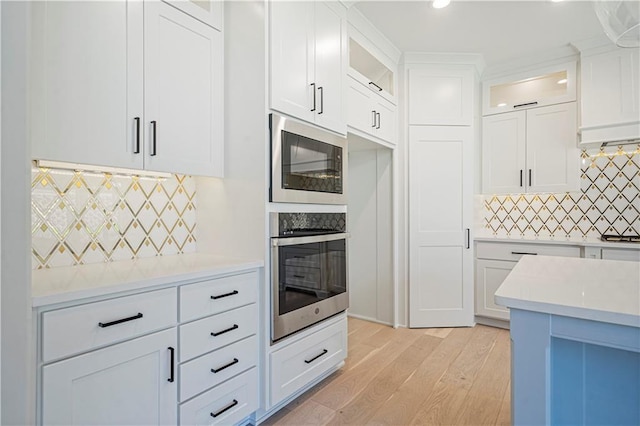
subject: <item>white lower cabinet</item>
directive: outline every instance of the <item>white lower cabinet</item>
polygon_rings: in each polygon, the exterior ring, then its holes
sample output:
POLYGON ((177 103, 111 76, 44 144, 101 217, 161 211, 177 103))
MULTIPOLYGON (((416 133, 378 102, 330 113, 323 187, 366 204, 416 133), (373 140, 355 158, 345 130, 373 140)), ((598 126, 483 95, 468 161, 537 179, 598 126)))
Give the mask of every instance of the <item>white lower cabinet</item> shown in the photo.
POLYGON ((347 357, 347 324, 346 317, 302 339, 298 340, 271 353, 269 361, 269 379, 271 399, 271 406, 274 406, 301 389, 326 372, 335 367, 347 357))
POLYGON ((80 425, 113 424, 125 425, 177 424, 177 380, 175 380, 175 353, 177 341, 176 329, 167 330, 139 338, 45 366, 42 372, 42 423, 48 425, 80 425))
POLYGON ((640 262, 640 250, 636 249, 607 248, 602 248, 601 254, 601 258, 610 260, 631 261, 640 262))

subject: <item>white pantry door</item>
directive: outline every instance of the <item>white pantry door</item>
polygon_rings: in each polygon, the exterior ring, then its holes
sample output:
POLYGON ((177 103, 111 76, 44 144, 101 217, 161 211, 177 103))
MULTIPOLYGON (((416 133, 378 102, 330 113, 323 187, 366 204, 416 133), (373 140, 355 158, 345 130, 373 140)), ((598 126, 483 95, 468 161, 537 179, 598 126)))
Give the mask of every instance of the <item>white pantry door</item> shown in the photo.
POLYGON ((470 229, 473 218, 472 204, 473 200, 473 134, 471 126, 409 126, 409 301, 409 327, 444 327, 473 325, 473 262, 470 229))

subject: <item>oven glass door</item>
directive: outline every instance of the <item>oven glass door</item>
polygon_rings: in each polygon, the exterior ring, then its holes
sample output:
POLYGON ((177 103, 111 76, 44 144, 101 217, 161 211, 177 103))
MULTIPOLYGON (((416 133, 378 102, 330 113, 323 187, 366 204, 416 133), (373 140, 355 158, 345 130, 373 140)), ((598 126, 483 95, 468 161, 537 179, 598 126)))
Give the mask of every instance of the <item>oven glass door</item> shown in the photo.
POLYGON ((343 179, 342 148, 334 145, 309 138, 282 130, 282 185, 284 189, 288 189, 343 194, 343 179))
MULTIPOLYGON (((346 277, 346 242, 344 238, 332 240, 331 241, 290 243, 278 244, 278 262, 277 309, 278 315, 282 315, 346 292, 347 288, 346 277)), ((290 241, 295 240, 309 241, 315 237, 305 238, 286 238, 290 241)))

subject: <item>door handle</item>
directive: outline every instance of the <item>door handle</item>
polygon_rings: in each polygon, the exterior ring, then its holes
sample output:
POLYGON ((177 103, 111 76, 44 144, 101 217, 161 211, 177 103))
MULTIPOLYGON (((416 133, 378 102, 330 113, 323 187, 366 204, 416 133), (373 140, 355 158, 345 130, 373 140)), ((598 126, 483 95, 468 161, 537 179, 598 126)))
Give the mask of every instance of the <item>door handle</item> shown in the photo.
POLYGON ((215 413, 213 412, 210 413, 211 417, 215 418, 216 417, 222 414, 232 408, 238 404, 238 401, 235 399, 233 399, 232 402, 220 410, 215 413))
POLYGON ((532 169, 529 169, 528 172, 528 178, 529 182, 528 186, 530 187, 532 184, 532 169))
POLYGON ((233 325, 233 326, 223 330, 216 332, 210 332, 211 336, 216 337, 225 333, 230 332, 239 328, 240 327, 236 324, 233 325))
POLYGON ((236 290, 233 291, 228 293, 227 293, 214 296, 213 295, 209 297, 213 300, 216 300, 222 298, 232 296, 240 293, 236 290))
POLYGON ((379 112, 376 113, 377 119, 377 125, 376 129, 380 129, 381 123, 381 117, 379 112))
POLYGON ((376 126, 376 111, 374 110, 372 110, 372 126, 370 127, 375 128, 376 126))
POLYGON ((309 111, 313 112, 316 111, 316 84, 314 83, 312 83, 309 85, 313 87, 313 108, 309 111))
POLYGON ((211 372, 215 374, 238 363, 240 361, 236 358, 234 358, 233 361, 229 362, 229 363, 222 366, 216 369, 217 368, 213 368, 212 367, 211 372))
POLYGON ((323 109, 323 87, 321 86, 317 88, 320 93, 320 111, 317 113, 319 114, 323 114, 324 110, 323 109))
POLYGON ((470 228, 466 228, 466 249, 470 249, 470 228))
POLYGON ((524 186, 523 185, 523 171, 521 168, 520 173, 520 187, 524 186))
POLYGON ((377 91, 381 91, 383 90, 380 86, 373 82, 370 82, 367 84, 372 85, 376 88, 379 90, 377 91))
POLYGON ((174 382, 175 378, 175 366, 174 368, 175 360, 175 348, 171 347, 167 347, 170 352, 170 376, 168 380, 168 382, 174 382))
POLYGON ((136 117, 134 118, 135 124, 135 135, 136 133, 135 142, 135 147, 133 153, 135 154, 139 154, 140 152, 140 117, 136 117))
POLYGON ((304 360, 305 362, 305 363, 309 364, 321 357, 328 353, 328 351, 327 349, 323 349, 323 351, 319 354, 312 358, 308 360, 304 360))
POLYGON ((138 319, 143 318, 143 314, 142 313, 138 313, 138 314, 133 316, 116 320, 109 322, 104 323, 100 322, 98 324, 99 327, 104 328, 119 324, 130 321, 138 319))
POLYGON ((157 122, 155 121, 151 121, 152 131, 153 134, 152 139, 152 149, 150 155, 151 156, 156 156, 157 152, 156 151, 157 145, 156 147, 157 139, 157 122))

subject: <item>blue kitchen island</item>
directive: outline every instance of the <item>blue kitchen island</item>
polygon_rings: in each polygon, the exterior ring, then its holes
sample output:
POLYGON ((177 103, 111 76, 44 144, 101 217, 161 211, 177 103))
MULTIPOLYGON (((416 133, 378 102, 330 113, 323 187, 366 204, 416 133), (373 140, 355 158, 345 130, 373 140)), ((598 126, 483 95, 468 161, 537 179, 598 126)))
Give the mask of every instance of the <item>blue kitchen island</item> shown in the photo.
POLYGON ((512 347, 512 424, 520 425, 640 425, 640 263, 632 262, 541 256, 523 256, 495 294, 496 303, 510 308, 510 316, 512 347))

